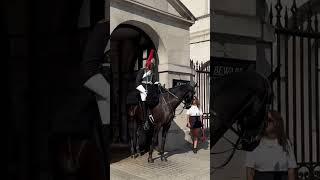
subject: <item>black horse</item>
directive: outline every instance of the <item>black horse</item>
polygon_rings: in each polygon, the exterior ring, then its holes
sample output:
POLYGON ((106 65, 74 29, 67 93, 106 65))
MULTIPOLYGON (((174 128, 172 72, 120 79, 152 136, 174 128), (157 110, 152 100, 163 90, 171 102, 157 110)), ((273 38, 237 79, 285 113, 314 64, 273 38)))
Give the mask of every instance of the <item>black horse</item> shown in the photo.
POLYGON ((90 179, 101 180, 106 179, 109 175, 107 164, 108 163, 107 154, 105 147, 107 138, 104 138, 102 132, 102 125, 95 97, 91 96, 91 92, 83 88, 74 94, 76 95, 66 97, 64 101, 59 104, 57 111, 52 118, 52 130, 49 143, 51 156, 54 179, 62 180, 71 178, 78 179, 90 179))
MULTIPOLYGON (((239 149, 247 151, 251 151, 255 149, 259 143, 261 138, 262 132, 266 124, 267 112, 270 108, 273 96, 271 84, 279 75, 280 67, 279 67, 267 78, 255 72, 243 72, 233 73, 225 76, 214 83, 211 99, 212 103, 210 124, 212 124, 211 137, 211 148, 221 139, 226 131, 230 129, 237 134, 239 138, 235 145, 233 143, 234 149, 239 149), (236 122, 237 128, 231 126, 236 122)), ((232 158, 233 152, 229 159, 230 160, 232 158)))
MULTIPOLYGON (((162 126, 163 129, 162 132, 162 139, 160 151, 161 161, 168 161, 164 155, 164 148, 167 134, 173 120, 175 116, 175 110, 183 100, 185 104, 184 108, 190 108, 192 99, 194 95, 195 91, 196 84, 192 83, 188 83, 186 84, 167 89, 161 87, 161 93, 159 97, 159 102, 154 108, 150 109, 154 119, 150 133, 152 137, 152 141, 150 145, 149 153, 148 162, 154 162, 152 155, 154 146, 158 144, 158 134, 162 126)), ((133 158, 140 154, 139 145, 139 130, 143 121, 143 114, 140 103, 139 105, 131 106, 129 109, 129 126, 132 127, 130 134, 131 144, 131 151, 133 158)))

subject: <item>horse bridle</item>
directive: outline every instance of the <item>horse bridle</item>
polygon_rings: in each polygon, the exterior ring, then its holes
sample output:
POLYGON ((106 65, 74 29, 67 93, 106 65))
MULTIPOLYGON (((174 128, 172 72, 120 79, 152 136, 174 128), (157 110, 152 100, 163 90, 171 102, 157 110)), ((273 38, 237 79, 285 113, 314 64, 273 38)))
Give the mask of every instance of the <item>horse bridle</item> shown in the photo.
MULTIPOLYGON (((162 88, 175 98, 179 100, 179 97, 178 97, 169 90, 170 89, 162 88)), ((184 109, 188 109, 185 107, 187 107, 186 103, 184 101, 184 100, 182 102, 184 105, 180 113, 177 114, 180 115, 183 111, 184 109)), ((175 113, 171 107, 172 106, 168 105, 170 109, 173 113, 174 115, 175 113)), ((164 98, 162 97, 165 103, 168 104, 164 98)), ((185 98, 187 93, 182 98, 183 100, 185 98)), ((161 92, 161 89, 160 90, 161 92)))
MULTIPOLYGON (((237 123, 238 132, 237 130, 235 130, 231 125, 230 129, 238 135, 238 139, 237 139, 236 143, 234 143, 230 140, 224 136, 221 137, 225 139, 233 146, 230 149, 218 152, 212 152, 209 154, 223 154, 227 152, 232 151, 231 155, 227 158, 225 162, 218 166, 213 168, 217 169, 225 167, 231 160, 236 150, 242 150, 239 146, 242 141, 246 140, 248 139, 243 138, 243 135, 246 134, 245 131, 240 134, 239 131, 239 124, 237 123)), ((264 103, 266 99, 270 97, 271 93, 271 86, 269 82, 268 81, 265 81, 267 85, 267 92, 264 97, 263 100, 264 103)), ((265 127, 266 120, 265 118, 263 123, 260 128, 259 126, 259 131, 257 136, 254 138, 261 138, 260 136, 262 133, 264 125, 265 127)), ((252 97, 251 97, 249 101, 238 113, 242 113, 240 112, 245 109, 254 101, 255 97, 256 96, 252 97)), ((265 109, 265 114, 270 108, 270 103, 271 102, 267 103, 265 109)), ((213 116, 217 116, 216 113, 212 112, 213 116)), ((237 116, 238 115, 234 116, 237 117, 237 116)), ((235 119, 237 118, 232 118, 235 119)), ((266 116, 264 117, 266 118, 266 116)))

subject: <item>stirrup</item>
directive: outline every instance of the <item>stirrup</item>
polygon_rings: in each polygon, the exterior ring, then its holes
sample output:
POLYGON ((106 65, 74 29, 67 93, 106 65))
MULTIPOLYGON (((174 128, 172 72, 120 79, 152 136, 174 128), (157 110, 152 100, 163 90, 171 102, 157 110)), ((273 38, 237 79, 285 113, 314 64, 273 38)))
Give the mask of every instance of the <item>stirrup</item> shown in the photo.
POLYGON ((149 119, 152 124, 154 124, 154 119, 152 115, 153 114, 149 114, 149 119))

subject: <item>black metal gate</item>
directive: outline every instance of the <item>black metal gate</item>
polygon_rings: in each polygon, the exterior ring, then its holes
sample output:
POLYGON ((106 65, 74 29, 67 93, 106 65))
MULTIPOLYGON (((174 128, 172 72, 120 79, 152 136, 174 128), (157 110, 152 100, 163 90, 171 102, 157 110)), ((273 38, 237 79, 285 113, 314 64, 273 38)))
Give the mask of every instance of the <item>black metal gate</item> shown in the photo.
POLYGON ((269 17, 270 24, 274 25, 276 38, 276 43, 272 46, 273 56, 271 63, 272 68, 281 65, 281 70, 280 77, 273 85, 275 95, 274 108, 281 112, 284 118, 285 122, 286 133, 293 143, 295 153, 299 167, 298 175, 300 179, 320 179, 320 158, 319 117, 319 55, 319 39, 320 37, 318 19, 318 14, 312 12, 311 7, 305 9, 297 8, 295 0, 294 0, 290 10, 282 6, 281 0, 277 0, 276 6, 271 5, 269 17), (274 7, 276 11, 275 16, 275 24, 273 21, 273 11, 274 7))
POLYGON ((193 76, 194 74, 194 79, 193 79, 197 84, 196 90, 196 94, 195 95, 199 98, 200 104, 200 106, 203 112, 203 120, 204 126, 205 128, 209 128, 209 123, 210 115, 209 111, 210 97, 210 61, 206 61, 205 63, 193 62, 191 59, 190 64, 192 71, 193 76))

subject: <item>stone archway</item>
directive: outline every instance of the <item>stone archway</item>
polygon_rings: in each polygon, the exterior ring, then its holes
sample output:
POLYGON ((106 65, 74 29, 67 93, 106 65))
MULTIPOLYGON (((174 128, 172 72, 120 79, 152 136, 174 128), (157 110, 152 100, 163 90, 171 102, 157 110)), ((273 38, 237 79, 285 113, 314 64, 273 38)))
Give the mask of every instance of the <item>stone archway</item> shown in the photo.
POLYGON ((112 33, 120 26, 130 26, 136 28, 134 29, 138 29, 146 34, 150 39, 152 41, 157 52, 157 56, 160 61, 161 59, 161 62, 168 62, 167 50, 162 39, 155 29, 149 25, 145 23, 139 21, 133 20, 128 20, 126 21, 121 21, 117 22, 111 21, 110 26, 110 32, 112 32, 112 33))

